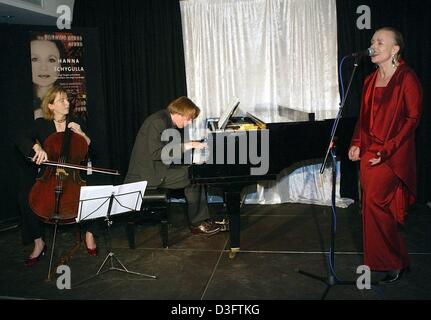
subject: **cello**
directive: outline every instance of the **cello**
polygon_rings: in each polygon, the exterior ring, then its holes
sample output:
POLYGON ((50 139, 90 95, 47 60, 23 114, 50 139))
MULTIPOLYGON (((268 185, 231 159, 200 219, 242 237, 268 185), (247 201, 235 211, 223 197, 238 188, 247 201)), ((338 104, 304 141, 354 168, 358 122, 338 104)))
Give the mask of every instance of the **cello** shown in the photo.
POLYGON ((86 158, 88 151, 88 145, 84 137, 71 131, 68 127, 69 121, 68 117, 66 124, 66 128, 64 132, 56 132, 47 137, 44 143, 44 149, 48 155, 48 159, 58 159, 58 166, 47 167, 41 177, 37 179, 30 192, 29 197, 29 205, 33 212, 46 223, 54 223, 65 224, 74 223, 77 215, 79 203, 80 188, 85 185, 85 181, 80 177, 79 170, 61 166, 65 164, 78 165, 86 158))

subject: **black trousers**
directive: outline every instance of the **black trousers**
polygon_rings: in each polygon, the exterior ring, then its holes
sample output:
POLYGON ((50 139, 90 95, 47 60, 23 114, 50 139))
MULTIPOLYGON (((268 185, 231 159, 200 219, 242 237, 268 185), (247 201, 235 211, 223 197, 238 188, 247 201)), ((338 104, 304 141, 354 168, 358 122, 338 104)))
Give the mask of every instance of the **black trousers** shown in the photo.
MULTIPOLYGON (((32 242, 36 239, 40 238, 45 239, 44 228, 44 224, 41 220, 31 209, 28 202, 28 193, 21 193, 20 198, 21 224, 21 228, 22 240, 23 244, 28 244, 32 242)), ((94 234, 94 221, 90 220, 80 224, 80 227, 83 232, 90 232, 94 234)))
POLYGON ((168 175, 164 178, 162 183, 157 187, 169 189, 184 189, 184 193, 187 201, 188 209, 188 217, 190 224, 197 225, 210 217, 208 208, 206 191, 204 186, 191 183, 188 177, 188 166, 174 166, 168 170, 168 175))

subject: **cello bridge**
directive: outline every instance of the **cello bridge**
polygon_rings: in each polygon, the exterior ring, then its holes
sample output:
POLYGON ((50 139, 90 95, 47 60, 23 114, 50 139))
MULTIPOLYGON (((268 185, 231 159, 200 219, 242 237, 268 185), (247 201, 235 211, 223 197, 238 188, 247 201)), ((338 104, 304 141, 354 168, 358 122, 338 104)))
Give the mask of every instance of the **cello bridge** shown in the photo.
POLYGON ((64 168, 57 168, 56 171, 56 176, 58 176, 62 175, 67 176, 69 175, 64 168))

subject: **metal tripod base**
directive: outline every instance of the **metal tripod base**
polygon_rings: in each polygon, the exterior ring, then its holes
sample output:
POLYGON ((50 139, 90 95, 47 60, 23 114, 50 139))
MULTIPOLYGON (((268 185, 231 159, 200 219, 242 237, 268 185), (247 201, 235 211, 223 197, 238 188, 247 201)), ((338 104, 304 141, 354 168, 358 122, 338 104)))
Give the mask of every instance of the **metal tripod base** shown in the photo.
POLYGON ((328 275, 328 277, 322 277, 297 269, 296 271, 301 274, 309 277, 313 279, 318 280, 326 284, 326 287, 324 292, 320 300, 324 300, 332 287, 338 285, 352 285, 356 286, 356 282, 354 281, 344 281, 338 280, 332 275, 328 275))
POLYGON ((154 279, 158 278, 154 275, 150 275, 136 272, 128 270, 123 264, 115 255, 113 252, 109 252, 95 276, 100 275, 112 270, 115 270, 128 273, 147 277, 154 279), (101 272, 101 271, 108 260, 110 257, 110 268, 101 272), (113 259, 114 259, 120 264, 122 268, 120 268, 114 267, 113 259))
POLYGON ((75 287, 84 283, 85 282, 95 278, 96 277, 113 270, 123 272, 130 274, 147 277, 153 279, 157 279, 157 277, 153 275, 150 275, 136 272, 128 270, 121 261, 117 258, 113 252, 109 252, 108 254, 99 268, 95 275, 91 276, 91 277, 79 282, 73 286, 75 286, 75 287), (109 258, 110 266, 108 269, 102 271, 103 268, 108 261, 109 258), (114 264, 114 259, 121 267, 122 268, 115 267, 114 264))

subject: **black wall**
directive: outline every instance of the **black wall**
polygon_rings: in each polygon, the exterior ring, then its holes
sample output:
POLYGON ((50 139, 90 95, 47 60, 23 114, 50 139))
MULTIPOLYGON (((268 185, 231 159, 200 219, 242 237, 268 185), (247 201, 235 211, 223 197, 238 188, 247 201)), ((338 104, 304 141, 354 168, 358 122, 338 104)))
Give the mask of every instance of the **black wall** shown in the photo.
MULTIPOLYGON (((108 0, 75 0, 73 27, 85 34, 87 40, 85 54, 88 95, 89 126, 94 144, 92 148, 97 157, 94 165, 119 169, 124 176, 127 170, 129 158, 136 134, 142 122, 150 113, 163 108, 174 98, 187 94, 186 89, 181 20, 179 2, 175 0, 118 1, 108 0)), ((431 201, 431 191, 428 185, 431 180, 431 157, 428 145, 430 134, 430 87, 431 27, 427 12, 430 1, 408 0, 337 0, 338 38, 339 59, 345 54, 368 48, 374 30, 381 26, 395 26, 405 35, 406 43, 405 60, 416 70, 424 89, 424 112, 417 134, 418 158, 418 194, 420 202, 431 201), (356 10, 359 5, 369 5, 372 15, 372 30, 357 30, 356 25, 357 14, 356 10)), ((2 123, 5 129, 0 139, 1 209, 0 220, 18 215, 16 200, 17 189, 15 171, 19 169, 19 157, 11 141, 17 130, 31 124, 32 89, 28 30, 50 30, 42 27, 0 25, 0 39, 2 46, 0 53, 0 86, 2 123)), ((362 82, 365 76, 374 67, 365 58, 358 69, 345 110, 347 116, 358 115, 362 82)), ((121 178, 114 182, 109 177, 98 177, 89 183, 121 183, 121 178)), ((349 79, 352 64, 346 63, 344 78, 349 79)), ((356 182, 352 176, 342 183, 352 187, 356 182)))

